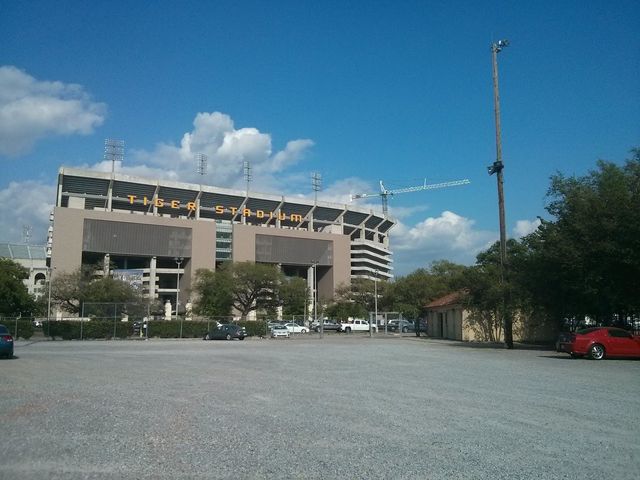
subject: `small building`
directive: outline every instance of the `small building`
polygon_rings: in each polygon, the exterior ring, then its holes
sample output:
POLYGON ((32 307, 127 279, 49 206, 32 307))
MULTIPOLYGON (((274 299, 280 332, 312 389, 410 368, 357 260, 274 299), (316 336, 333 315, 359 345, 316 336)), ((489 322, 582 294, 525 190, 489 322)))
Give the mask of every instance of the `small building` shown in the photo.
POLYGON ((475 340, 475 337, 468 326, 467 318, 470 313, 464 307, 462 301, 464 297, 464 292, 453 292, 430 302, 426 307, 427 311, 427 332, 430 337, 467 341, 475 340))
MULTIPOLYGON (((462 291, 457 291, 434 300, 427 305, 427 332, 430 337, 464 341, 478 341, 482 342, 493 341, 500 342, 504 340, 501 321, 490 315, 483 318, 475 317, 469 309, 465 307, 464 300, 466 293, 462 291)), ((514 341, 528 343, 549 343, 555 340, 557 333, 557 327, 551 322, 546 322, 542 319, 528 317, 520 313, 514 316, 513 323, 513 335, 514 341)))

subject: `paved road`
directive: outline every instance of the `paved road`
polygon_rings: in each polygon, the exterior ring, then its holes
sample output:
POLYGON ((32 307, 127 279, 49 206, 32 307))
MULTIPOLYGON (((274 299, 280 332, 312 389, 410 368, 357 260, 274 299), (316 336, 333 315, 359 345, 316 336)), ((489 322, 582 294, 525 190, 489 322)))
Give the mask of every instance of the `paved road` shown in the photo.
POLYGON ((0 439, 0 479, 253 479, 276 478, 325 479, 570 479, 599 478, 636 480, 640 463, 640 361, 620 360, 599 362, 574 359, 548 351, 475 348, 458 343, 412 337, 335 336, 319 338, 206 342, 195 340, 106 341, 18 343, 15 360, 0 360, 0 404, 2 432, 0 439))

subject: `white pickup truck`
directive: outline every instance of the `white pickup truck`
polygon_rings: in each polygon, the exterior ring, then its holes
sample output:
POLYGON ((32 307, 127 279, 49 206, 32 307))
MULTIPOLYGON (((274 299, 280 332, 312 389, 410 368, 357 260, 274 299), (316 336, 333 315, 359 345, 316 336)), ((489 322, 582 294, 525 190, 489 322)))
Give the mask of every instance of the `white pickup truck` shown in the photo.
MULTIPOLYGON (((343 332, 350 333, 353 331, 364 331, 369 332, 369 322, 365 320, 356 319, 348 322, 341 323, 339 332, 343 332)), ((374 323, 372 326, 373 331, 377 333, 377 327, 374 323)))

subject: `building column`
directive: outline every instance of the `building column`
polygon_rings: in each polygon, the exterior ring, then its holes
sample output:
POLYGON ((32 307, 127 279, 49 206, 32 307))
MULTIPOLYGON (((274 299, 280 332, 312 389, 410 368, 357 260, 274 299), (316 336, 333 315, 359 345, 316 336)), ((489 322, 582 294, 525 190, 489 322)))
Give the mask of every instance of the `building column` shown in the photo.
POLYGON ((156 269, 157 259, 154 255, 150 260, 149 277, 149 291, 148 295, 150 300, 154 300, 156 297, 156 269))
POLYGON ((103 277, 108 277, 110 274, 110 254, 105 254, 103 260, 103 277))

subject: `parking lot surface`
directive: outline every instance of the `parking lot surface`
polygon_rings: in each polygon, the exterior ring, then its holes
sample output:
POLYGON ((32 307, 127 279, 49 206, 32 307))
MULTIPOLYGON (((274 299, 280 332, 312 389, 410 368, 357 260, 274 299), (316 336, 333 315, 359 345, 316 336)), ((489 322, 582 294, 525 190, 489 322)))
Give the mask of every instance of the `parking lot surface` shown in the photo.
POLYGON ((551 351, 478 348, 468 344, 411 337, 377 336, 371 339, 366 335, 285 338, 206 342, 195 340, 17 342, 15 359, 0 361, 0 409, 2 417, 0 479, 269 479, 564 479, 603 478, 636 480, 640 463, 640 362, 627 360, 600 361, 576 360, 551 351))

